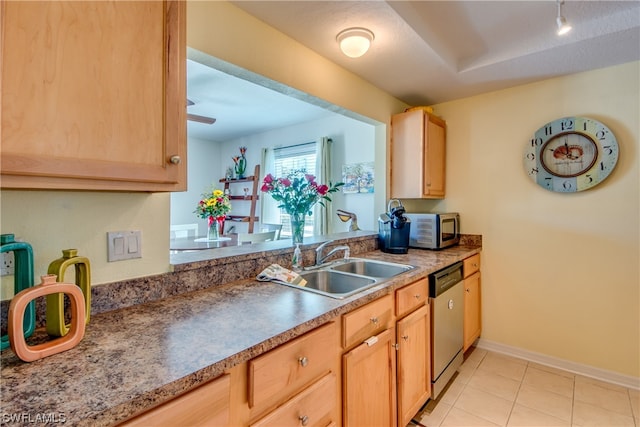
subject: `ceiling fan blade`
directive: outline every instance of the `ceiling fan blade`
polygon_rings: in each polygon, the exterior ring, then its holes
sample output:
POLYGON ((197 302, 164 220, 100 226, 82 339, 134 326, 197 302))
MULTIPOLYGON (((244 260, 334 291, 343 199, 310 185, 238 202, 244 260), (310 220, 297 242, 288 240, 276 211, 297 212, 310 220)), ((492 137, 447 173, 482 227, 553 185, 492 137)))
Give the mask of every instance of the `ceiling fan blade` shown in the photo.
POLYGON ((197 115, 188 113, 187 116, 187 120, 207 124, 212 124, 216 122, 216 120, 217 119, 204 116, 197 115))

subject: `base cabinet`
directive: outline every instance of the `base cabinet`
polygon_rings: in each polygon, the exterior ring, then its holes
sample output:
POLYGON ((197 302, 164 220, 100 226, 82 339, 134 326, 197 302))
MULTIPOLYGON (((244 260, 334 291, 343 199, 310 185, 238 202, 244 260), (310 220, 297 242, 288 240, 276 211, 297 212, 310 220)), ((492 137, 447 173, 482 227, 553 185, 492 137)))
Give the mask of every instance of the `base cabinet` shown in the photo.
POLYGON ((463 281, 464 291, 464 303, 463 350, 466 351, 481 334, 481 284, 480 261, 480 255, 477 254, 464 260, 463 265, 464 283, 463 281))
MULTIPOLYGON (((247 371, 247 405, 249 423, 250 427, 323 426, 339 421, 340 378, 339 323, 330 322, 249 361, 247 371)), ((242 422, 234 425, 247 425, 242 422)))
MULTIPOLYGON (((261 355, 233 367, 223 376, 126 422, 125 426, 172 425, 220 425, 258 427, 316 426, 375 427, 405 427, 431 396, 431 362, 430 329, 431 307, 428 300, 428 280, 424 278, 409 284, 339 317, 261 355)), ((465 311, 464 338, 465 349, 480 335, 480 257, 476 255, 464 260, 465 311)))
POLYGON ((406 426, 431 395, 430 354, 429 304, 422 307, 401 320, 397 321, 397 346, 398 350, 397 359, 398 414, 398 426, 406 426))
POLYGON ((221 377, 197 388, 162 405, 121 424, 124 427, 147 427, 151 426, 158 427, 190 426, 195 427, 201 426, 218 427, 225 427, 229 425, 230 402, 230 375, 226 374, 221 377))
POLYGON ((383 427, 396 426, 396 369, 395 328, 392 327, 377 335, 370 338, 352 350, 343 355, 343 378, 344 384, 343 403, 344 427, 379 426, 383 427))
POLYGON ((301 426, 316 427, 324 427, 333 422, 331 415, 336 403, 336 375, 333 373, 329 373, 312 385, 295 396, 277 409, 253 424, 249 427, 297 427, 301 426))

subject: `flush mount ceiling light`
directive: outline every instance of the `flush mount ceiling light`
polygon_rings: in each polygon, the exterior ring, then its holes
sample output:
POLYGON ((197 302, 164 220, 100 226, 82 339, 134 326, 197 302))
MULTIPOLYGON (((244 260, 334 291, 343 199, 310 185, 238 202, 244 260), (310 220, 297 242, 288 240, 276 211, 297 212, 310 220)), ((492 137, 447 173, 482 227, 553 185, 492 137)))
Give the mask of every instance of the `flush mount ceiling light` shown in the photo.
POLYGON ((556 0, 557 4, 557 15, 556 22, 558 27, 557 32, 558 35, 563 35, 568 33, 572 29, 571 25, 567 23, 566 18, 562 14, 562 5, 564 4, 564 0, 556 0))
POLYGON ((374 39, 374 34, 366 28, 354 27, 343 30, 339 33, 336 38, 343 53, 347 56, 354 58, 360 57, 366 53, 374 39))

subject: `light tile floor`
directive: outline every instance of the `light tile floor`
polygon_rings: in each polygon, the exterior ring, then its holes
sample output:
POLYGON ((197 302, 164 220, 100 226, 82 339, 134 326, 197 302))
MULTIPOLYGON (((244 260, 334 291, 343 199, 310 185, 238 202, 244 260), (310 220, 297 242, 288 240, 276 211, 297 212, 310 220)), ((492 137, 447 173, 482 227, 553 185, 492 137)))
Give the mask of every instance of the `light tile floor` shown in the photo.
POLYGON ((455 378, 437 401, 430 401, 407 427, 416 427, 517 426, 547 427, 554 426, 583 427, 591 426, 606 427, 620 426, 640 427, 640 391, 619 386, 508 356, 479 349, 474 349, 466 354, 465 361, 455 378))

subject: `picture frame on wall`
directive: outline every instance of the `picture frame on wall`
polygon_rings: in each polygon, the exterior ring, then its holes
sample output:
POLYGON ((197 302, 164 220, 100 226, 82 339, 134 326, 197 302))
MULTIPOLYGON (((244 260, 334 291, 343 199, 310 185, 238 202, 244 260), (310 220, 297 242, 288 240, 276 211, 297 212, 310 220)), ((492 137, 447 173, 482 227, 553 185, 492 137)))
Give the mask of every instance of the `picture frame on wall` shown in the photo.
POLYGON ((374 162, 364 162, 360 163, 346 164, 342 166, 342 182, 344 182, 343 191, 344 194, 355 194, 362 193, 369 194, 374 193, 374 162))

